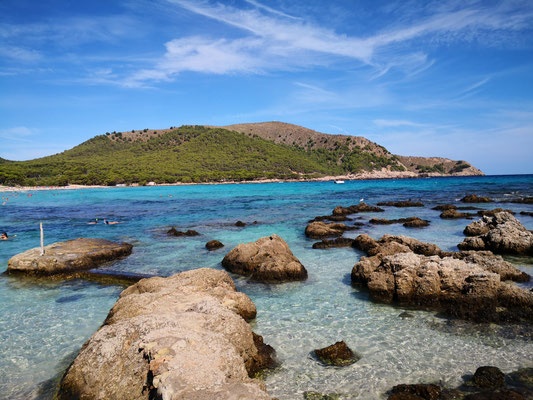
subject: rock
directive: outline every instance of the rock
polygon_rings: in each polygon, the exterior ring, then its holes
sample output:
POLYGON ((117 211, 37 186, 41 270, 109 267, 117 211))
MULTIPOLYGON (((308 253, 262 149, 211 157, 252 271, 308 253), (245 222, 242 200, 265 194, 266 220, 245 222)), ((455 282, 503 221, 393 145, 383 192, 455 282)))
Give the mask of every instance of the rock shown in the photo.
POLYGON ((355 229, 346 225, 342 223, 327 223, 319 221, 315 221, 308 224, 305 231, 306 236, 317 239, 327 237, 338 236, 342 235, 346 230, 350 230, 355 229))
MULTIPOLYGON (((499 275, 490 271, 492 261, 487 260, 474 264, 461 259, 436 255, 429 256, 413 253, 407 245, 381 239, 376 242, 377 247, 372 247, 372 242, 365 237, 356 239, 353 244, 362 242, 368 250, 369 257, 364 257, 353 267, 351 275, 352 282, 367 287, 373 299, 389 302, 396 301, 400 303, 434 308, 441 310, 454 317, 479 321, 509 321, 513 320, 529 322, 533 321, 533 293, 502 282, 499 275), (390 254, 393 248, 379 244, 382 243, 396 243, 398 252, 390 254)), ((476 262, 476 256, 464 254, 463 258, 476 262)), ((436 252, 435 248, 418 248, 418 251, 436 252)), ((409 243, 408 239, 403 242, 409 243)))
POLYGON ((482 392, 468 395, 464 397, 464 400, 526 400, 526 398, 520 394, 512 390, 500 390, 502 391, 486 392, 482 392))
POLYGON ((197 236, 200 234, 196 231, 192 230, 188 230, 184 232, 176 230, 176 228, 174 227, 170 227, 172 228, 167 231, 167 234, 170 236, 180 237, 185 236, 197 236))
POLYGON ((168 278, 152 278, 143 280, 123 291, 101 328, 87 341, 61 381, 57 399, 62 400, 78 398, 119 400, 142 399, 230 399, 237 398, 245 400, 259 399, 264 400, 270 399, 262 383, 250 378, 256 371, 255 367, 264 365, 264 355, 256 345, 257 340, 243 317, 255 314, 255 306, 245 294, 236 291, 232 280, 226 272, 205 268, 174 275, 168 278))
POLYGON ((504 201, 508 203, 525 204, 533 204, 533 197, 525 197, 527 198, 515 199, 504 201))
POLYGON ((357 213, 362 212, 383 212, 384 210, 379 207, 368 205, 362 201, 361 203, 347 207, 337 206, 333 211, 332 215, 345 215, 357 213))
POLYGON ((307 391, 303 393, 303 399, 306 400, 337 400, 341 398, 339 394, 332 393, 328 394, 324 394, 317 392, 309 391, 307 391))
POLYGON ((491 366, 484 366, 477 368, 473 378, 474 384, 479 387, 485 389, 495 389, 503 387, 505 384, 505 376, 499 368, 491 366))
POLYGON ((476 216, 476 214, 468 213, 463 213, 459 212, 455 209, 449 209, 444 211, 440 214, 440 218, 447 219, 456 219, 467 218, 471 218, 476 216))
POLYGON ((19 273, 41 275, 51 275, 91 269, 98 267, 102 263, 114 260, 118 258, 130 255, 132 251, 132 245, 127 243, 119 242, 114 242, 102 239, 83 238, 79 238, 63 242, 58 242, 44 247, 45 254, 41 257, 41 247, 34 248, 12 257, 8 262, 7 273, 19 273))
POLYGON ((522 211, 521 210, 520 215, 524 215, 533 217, 533 212, 530 212, 522 211))
POLYGON ((382 256, 395 254, 403 252, 407 252, 411 251, 420 254, 428 256, 433 255, 439 255, 443 252, 439 247, 433 244, 422 242, 416 239, 401 235, 397 236, 385 235, 378 241, 377 241, 366 234, 358 236, 354 241, 354 247, 365 252, 370 256, 381 254, 382 256))
POLYGON ((409 200, 405 201, 394 201, 380 202, 376 204, 379 206, 391 206, 400 208, 409 207, 424 207, 423 203, 419 202, 413 202, 409 200))
POLYGON ((434 210, 443 211, 453 209, 457 209, 457 206, 450 204, 445 204, 443 205, 438 205, 432 208, 434 210))
POLYGON ((352 247, 354 239, 345 238, 341 237, 342 238, 336 238, 332 240, 323 239, 321 242, 317 242, 313 244, 312 248, 315 249, 323 249, 337 247, 352 247))
POLYGON ((399 384, 401 385, 394 386, 391 391, 392 395, 388 397, 389 400, 412 399, 437 400, 440 398, 441 390, 440 386, 432 384, 399 384), (413 396, 415 397, 408 397, 413 396))
POLYGON ((402 313, 398 315, 398 317, 404 319, 409 318, 413 318, 414 316, 413 314, 406 312, 402 312, 402 313))
POLYGON ((344 341, 341 341, 334 344, 324 348, 314 350, 314 353, 321 362, 327 365, 341 366, 345 366, 350 365, 358 361, 361 358, 356 354, 348 347, 344 341))
POLYGON ((488 215, 489 216, 493 216, 497 213, 502 212, 506 212, 510 214, 515 214, 512 210, 499 208, 495 208, 497 209, 487 210, 481 210, 477 212, 477 215, 482 216, 488 215))
POLYGON ((398 223, 402 223, 406 227, 424 227, 429 225, 429 221, 421 219, 417 217, 411 217, 407 218, 403 218, 390 220, 384 219, 380 219, 374 218, 369 221, 369 223, 373 224, 386 225, 398 223))
POLYGON ((533 234, 524 227, 515 217, 503 211, 492 216, 484 216, 481 220, 476 221, 465 228, 465 232, 470 234, 479 233, 479 235, 466 238, 458 246, 460 250, 490 250, 495 253, 508 254, 529 255, 533 254, 533 234))
POLYGON ((208 250, 215 250, 224 247, 224 246, 220 241, 216 240, 212 240, 208 242, 207 242, 205 246, 208 250))
POLYGON ((479 196, 475 194, 471 194, 463 197, 460 201, 467 203, 485 203, 492 202, 493 200, 487 197, 479 196))
POLYGON ((475 264, 480 266, 487 271, 497 273, 502 281, 509 280, 517 282, 526 282, 530 280, 530 276, 526 273, 521 271, 513 265, 505 260, 500 256, 496 255, 489 251, 462 251, 460 252, 448 253, 454 258, 460 259, 468 263, 475 264))
POLYGON ((326 220, 329 221, 338 222, 351 221, 352 219, 347 217, 344 215, 329 215, 325 216, 318 216, 308 222, 322 221, 326 220))
POLYGON ((239 220, 240 221, 237 221, 234 225, 238 227, 245 227, 246 225, 245 223, 239 220))
POLYGON ((281 282, 307 279, 307 271, 297 258, 294 256, 286 242, 281 238, 275 234, 269 237, 265 237, 261 238, 255 242, 245 243, 241 243, 229 252, 222 261, 223 267, 232 272, 243 275, 248 276, 253 280, 267 282, 281 282))

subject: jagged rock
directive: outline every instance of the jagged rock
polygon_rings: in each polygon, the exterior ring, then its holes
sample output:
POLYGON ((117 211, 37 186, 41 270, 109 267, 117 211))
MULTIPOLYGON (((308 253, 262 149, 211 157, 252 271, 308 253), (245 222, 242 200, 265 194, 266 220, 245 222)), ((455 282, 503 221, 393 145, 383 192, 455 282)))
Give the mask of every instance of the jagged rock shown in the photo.
POLYGON ((354 239, 344 238, 340 237, 342 238, 336 238, 332 240, 323 239, 321 240, 323 241, 314 243, 312 247, 314 249, 323 249, 337 247, 351 247, 353 244, 354 239))
POLYGON ((252 280, 268 282, 281 282, 307 279, 307 271, 297 258, 293 254, 285 241, 276 234, 269 237, 264 237, 254 242, 240 244, 230 251, 224 258, 222 262, 223 267, 234 273, 249 276, 252 280))
POLYGON ((533 212, 530 212, 522 211, 521 210, 520 215, 524 215, 533 217, 533 212))
POLYGON ((172 228, 167 231, 167 234, 170 236, 180 237, 185 236, 198 236, 199 234, 198 232, 193 230, 189 230, 185 231, 186 232, 176 230, 176 228, 174 227, 170 227, 172 228))
POLYGON ((403 303, 441 309, 453 316, 482 321, 495 321, 518 320, 533 321, 533 293, 509 284, 503 283, 500 278, 520 280, 526 278, 519 270, 490 253, 477 254, 471 253, 452 253, 442 252, 437 246, 417 241, 410 238, 386 235, 377 242, 367 235, 360 235, 354 241, 354 246, 368 253, 369 257, 364 257, 354 266, 351 276, 352 282, 366 286, 369 290, 372 297, 378 300, 390 302, 394 300, 403 303))
POLYGON ((492 202, 493 200, 487 197, 479 196, 475 194, 471 194, 463 197, 460 201, 467 203, 485 203, 492 202))
POLYGON ((479 210, 479 208, 477 207, 467 206, 469 207, 459 207, 455 205, 449 204, 446 204, 442 205, 438 205, 432 208, 433 210, 437 210, 442 211, 453 209, 458 210, 479 210))
POLYGON ((489 251, 463 251, 457 252, 446 253, 454 258, 461 259, 465 262, 478 265, 490 272, 497 273, 502 281, 509 280, 517 282, 526 282, 530 280, 530 276, 526 272, 521 271, 510 263, 506 261, 500 256, 496 255, 489 251))
POLYGON ((350 365, 358 361, 361 358, 356 354, 348 347, 344 341, 341 341, 334 344, 321 349, 313 350, 318 359, 323 363, 327 365, 341 366, 345 366, 350 365))
POLYGON ((224 246, 220 241, 216 240, 212 240, 208 242, 207 242, 205 246, 208 250, 215 250, 224 247, 224 246))
POLYGON ((406 227, 424 227, 429 225, 429 220, 423 220, 417 217, 410 217, 408 218, 403 218, 390 220, 386 219, 380 219, 374 218, 369 221, 370 224, 386 225, 398 223, 402 223, 406 227))
POLYGON ((414 400, 418 399, 429 400, 438 400, 441 394, 441 390, 440 386, 432 384, 399 384, 401 385, 394 386, 391 391, 392 393, 388 398, 388 400, 414 400))
POLYGON ((329 215, 325 216, 318 216, 308 222, 322 221, 326 220, 329 221, 338 222, 351 221, 352 219, 347 217, 344 215, 329 215))
POLYGON ((34 248, 12 257, 8 262, 7 273, 19 273, 39 275, 51 275, 91 269, 98 267, 102 263, 114 260, 121 257, 128 256, 132 251, 132 245, 127 243, 120 242, 114 242, 102 239, 83 238, 79 238, 63 242, 58 242, 44 247, 45 254, 41 257, 41 247, 34 248))
POLYGON ((489 216, 493 216, 498 213, 501 212, 506 212, 510 214, 515 214, 512 210, 499 208, 495 208, 497 209, 487 210, 481 210, 477 212, 477 215, 482 216, 488 215, 489 216))
POLYGON ((238 227, 245 227, 246 225, 247 224, 243 222, 239 220, 240 221, 237 221, 234 225, 238 227))
POLYGON ((123 291, 101 328, 87 341, 61 381, 57 399, 62 400, 77 398, 118 400, 141 399, 230 399, 237 398, 245 400, 270 399, 262 383, 250 378, 259 367, 265 366, 265 349, 255 345, 258 341, 243 317, 248 318, 255 313, 255 306, 245 294, 236 291, 232 280, 226 272, 204 268, 174 275, 168 278, 152 278, 143 280, 123 291))
POLYGON ((308 224, 305 231, 306 236, 317 239, 326 237, 339 236, 343 234, 347 230, 351 230, 356 228, 354 227, 350 227, 345 224, 341 223, 327 223, 320 221, 316 221, 308 224))
POLYGON ((524 227, 515 217, 503 211, 492 216, 484 216, 482 219, 471 224, 464 230, 470 234, 479 233, 479 235, 466 238, 458 246, 460 250, 490 250, 495 253, 510 254, 533 254, 533 234, 524 227))
POLYGON ((338 206, 333 210, 332 215, 345 215, 357 213, 362 212, 383 212, 384 210, 379 207, 369 205, 363 202, 347 207, 338 206))
POLYGON ((481 388, 485 388, 494 389, 502 387, 505 385, 505 376, 499 368, 491 366, 483 366, 476 369, 473 379, 475 385, 481 388))
POLYGON ((424 204, 420 202, 415 202, 408 200, 406 201, 394 201, 380 202, 376 204, 379 206, 391 206, 400 208, 409 207, 424 207, 424 204))
POLYGON ((463 213, 459 212, 455 209, 449 209, 444 211, 440 214, 440 218, 447 219, 456 219, 467 218, 471 218, 476 216, 476 214, 470 213, 463 213))

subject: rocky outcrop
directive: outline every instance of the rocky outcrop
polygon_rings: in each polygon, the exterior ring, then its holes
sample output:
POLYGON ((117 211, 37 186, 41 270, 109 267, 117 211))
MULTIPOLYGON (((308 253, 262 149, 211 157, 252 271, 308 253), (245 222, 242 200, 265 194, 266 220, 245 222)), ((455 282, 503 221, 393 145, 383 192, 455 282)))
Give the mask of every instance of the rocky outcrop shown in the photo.
POLYGON ((476 214, 470 213, 465 213, 459 212, 455 209, 446 209, 448 210, 444 210, 440 215, 440 218, 447 219, 459 219, 466 218, 464 219, 472 218, 476 216, 476 214))
POLYGON ((533 293, 501 281, 505 279, 528 280, 527 276, 502 259, 490 253, 478 254, 474 252, 453 253, 440 250, 437 246, 406 237, 385 235, 378 242, 367 235, 359 235, 354 242, 354 246, 366 252, 370 257, 362 257, 352 270, 351 276, 352 282, 367 287, 374 299, 387 302, 396 301, 401 303, 441 309, 449 314, 460 318, 484 321, 524 320, 529 322, 533 321, 533 293))
POLYGON ((351 227, 343 223, 328 223, 320 221, 309 222, 305 230, 306 236, 311 238, 318 239, 328 237, 341 236, 345 231, 350 230, 356 229, 356 227, 351 227))
POLYGON ((429 226, 429 220, 423 220, 417 217, 409 217, 407 218, 403 218, 390 220, 386 219, 381 219, 373 218, 368 222, 372 224, 385 225, 400 223, 405 227, 424 227, 429 226))
POLYGON ((248 276, 253 280, 265 282, 281 282, 307 279, 307 272, 305 268, 297 258, 293 254, 286 242, 276 234, 270 236, 261 238, 255 242, 245 243, 241 243, 229 252, 222 261, 223 267, 232 272, 243 275, 248 276))
POLYGON ((334 344, 321 349, 314 350, 314 353, 320 361, 324 364, 328 365, 341 366, 345 366, 350 365, 358 361, 361 358, 356 354, 348 347, 344 341, 341 341, 334 344))
POLYGON ((347 207, 338 206, 333 210, 332 215, 346 215, 363 212, 381 212, 385 211, 380 207, 374 206, 369 205, 363 202, 347 207))
POLYGON ((481 216, 485 216, 485 215, 489 216, 493 216, 498 213, 501 212, 506 212, 510 214, 515 214, 512 210, 499 208, 495 208, 497 209, 487 210, 481 210, 477 212, 477 215, 481 216))
POLYGON ((453 209, 460 210, 477 210, 480 208, 476 207, 459 207, 455 205, 449 204, 446 204, 442 205, 438 205, 432 208, 433 210, 437 210, 442 211, 453 209))
POLYGON ((212 240, 208 242, 207 242, 205 246, 208 250, 215 250, 224 247, 223 243, 217 240, 212 240))
POLYGON ((471 194, 463 197, 460 201, 467 203, 486 203, 494 201, 488 197, 479 196, 475 194, 471 194))
POLYGON ((474 222, 465 228, 465 233, 473 236, 465 238, 463 242, 458 245, 460 250, 489 250, 495 253, 508 254, 529 255, 533 254, 533 234, 524 227, 515 217, 503 211, 492 216, 485 216, 480 220, 474 222))
POLYGON ((391 394, 388 398, 388 400, 439 400, 441 395, 441 390, 440 386, 433 384, 402 384, 394 386, 391 390, 391 394))
POLYGON ((323 239, 321 240, 323 241, 314 243, 312 247, 314 249, 324 249, 337 247, 352 247, 354 239, 339 237, 341 238, 336 238, 332 240, 323 239))
POLYGON ((253 334, 245 320, 255 317, 255 306, 245 294, 236 291, 232 280, 226 272, 206 268, 184 272, 167 278, 152 278, 143 280, 123 291, 101 328, 85 343, 80 352, 63 377, 57 399, 115 400, 144 399, 244 399, 270 399, 261 382, 250 378, 258 369, 263 367, 271 361, 272 348, 265 348, 261 338, 253 334))
POLYGON ((404 201, 394 201, 380 202, 376 204, 379 206, 389 206, 401 208, 408 207, 424 207, 424 204, 420 202, 415 202, 408 200, 404 201))
POLYGON ((520 215, 524 215, 533 217, 533 212, 530 212, 522 211, 521 210, 520 215))
POLYGON ((502 201, 507 203, 524 204, 533 204, 533 197, 525 197, 527 198, 511 199, 513 200, 502 201))
POLYGON ((239 220, 240 221, 237 221, 234 225, 237 227, 245 227, 246 225, 247 224, 243 222, 239 220))
POLYGON ((178 231, 175 227, 171 227, 167 232, 167 235, 172 236, 178 237, 187 236, 198 236, 199 234, 197 231, 193 230, 182 231, 178 231))
POLYGON ((96 268, 102 263, 114 260, 121 257, 128 256, 132 251, 132 245, 127 243, 120 242, 114 242, 102 239, 82 238, 56 243, 44 247, 45 254, 41 256, 41 248, 34 248, 13 257, 8 261, 7 273, 18 273, 40 275, 48 275, 68 273, 96 268))
POLYGON ((351 221, 352 219, 345 216, 347 215, 327 215, 325 216, 318 216, 308 222, 323 221, 325 220, 329 221, 338 222, 351 221))
POLYGON ((482 388, 494 389, 502 387, 505 385, 505 376, 499 368, 491 366, 483 366, 478 368, 474 374, 473 379, 474 384, 479 387, 482 388))

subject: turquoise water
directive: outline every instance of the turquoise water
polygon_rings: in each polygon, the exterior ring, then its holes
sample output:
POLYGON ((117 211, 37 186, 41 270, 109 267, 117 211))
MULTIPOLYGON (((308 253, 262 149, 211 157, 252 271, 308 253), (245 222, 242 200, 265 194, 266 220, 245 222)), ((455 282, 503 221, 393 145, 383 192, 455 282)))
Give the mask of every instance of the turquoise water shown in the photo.
MULTIPOLYGON (((269 394, 282 400, 297 399, 307 390, 342 394, 342 398, 376 399, 395 384, 424 381, 442 381, 449 386, 458 384, 462 375, 472 373, 480 365, 496 365, 506 372, 522 367, 533 366, 533 336, 531 328, 519 326, 477 325, 445 319, 432 312, 410 310, 414 319, 397 318, 404 309, 371 302, 364 290, 351 287, 349 275, 361 254, 352 249, 312 250, 312 242, 303 233, 308 220, 316 216, 329 214, 335 206, 355 204, 361 199, 371 204, 386 200, 421 200, 427 207, 401 209, 386 207, 384 213, 359 214, 363 223, 375 216, 388 219, 413 216, 431 220, 430 228, 408 229, 400 225, 378 226, 366 225, 358 231, 347 232, 346 236, 353 237, 364 232, 376 237, 386 233, 409 235, 452 251, 463 238, 462 231, 468 220, 442 220, 431 207, 438 204, 453 203, 467 193, 487 195, 499 200, 533 195, 533 176, 481 177, 356 181, 338 185, 328 182, 118 188, 0 193, 6 203, 0 206, 0 229, 18 237, 0 243, 0 271, 5 270, 10 256, 39 245, 39 222, 43 221, 46 244, 78 237, 95 237, 126 241, 134 244, 133 255, 103 268, 121 271, 166 275, 200 267, 220 268, 221 259, 233 246, 275 233, 283 237, 310 273, 307 282, 276 285, 249 283, 242 277, 234 276, 238 287, 252 298, 258 309, 258 318, 251 324, 277 351, 281 366, 266 376, 269 394), (323 367, 310 356, 311 350, 334 343, 342 339, 363 358, 357 363, 345 368, 323 367), (201 233, 199 237, 169 238, 164 234, 171 225, 181 230, 194 229, 201 233), (226 247, 213 252, 205 251, 204 244, 213 238, 222 241, 226 247), (106 218, 125 222, 114 226, 87 224, 92 218, 106 218), (233 224, 238 220, 257 224, 238 229, 233 224)), ((50 399, 56 380, 64 371, 86 339, 99 327, 123 288, 77 280, 62 282, 36 281, 2 275, 0 282, 0 399, 50 399)), ((532 205, 495 203, 479 206, 485 208, 503 207, 518 211, 533 211, 532 205)), ((533 275, 533 259, 513 257, 509 259, 523 270, 533 275)), ((516 215, 528 229, 533 229, 533 217, 516 215)))

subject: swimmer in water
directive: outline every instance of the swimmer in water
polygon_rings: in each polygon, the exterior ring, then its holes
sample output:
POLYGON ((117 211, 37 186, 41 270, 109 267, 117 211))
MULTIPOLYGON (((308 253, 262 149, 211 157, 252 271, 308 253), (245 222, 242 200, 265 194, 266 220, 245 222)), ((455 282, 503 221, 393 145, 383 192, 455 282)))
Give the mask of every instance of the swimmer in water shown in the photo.
POLYGON ((95 220, 88 223, 89 224, 97 224, 98 222, 98 218, 95 219, 95 220))
MULTIPOLYGON (((0 240, 6 240, 10 239, 10 238, 6 232, 2 232, 0 235, 0 240)), ((11 237, 15 237, 18 235, 14 235, 11 237)))
POLYGON ((107 221, 105 218, 104 220, 104 224, 109 225, 111 225, 123 223, 124 222, 116 221, 107 221))

